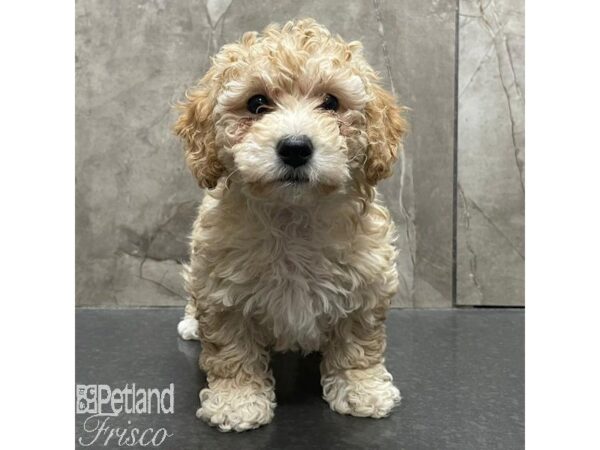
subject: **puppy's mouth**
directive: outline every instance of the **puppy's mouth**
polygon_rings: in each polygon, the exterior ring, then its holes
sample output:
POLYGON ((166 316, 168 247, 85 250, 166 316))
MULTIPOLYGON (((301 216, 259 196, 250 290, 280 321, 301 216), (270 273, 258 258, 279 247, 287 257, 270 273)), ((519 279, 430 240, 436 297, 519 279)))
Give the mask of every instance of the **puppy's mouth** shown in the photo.
POLYGON ((288 173, 283 176, 277 180, 278 182, 287 184, 291 184, 295 185, 304 184, 309 182, 309 178, 306 175, 297 173, 288 173))

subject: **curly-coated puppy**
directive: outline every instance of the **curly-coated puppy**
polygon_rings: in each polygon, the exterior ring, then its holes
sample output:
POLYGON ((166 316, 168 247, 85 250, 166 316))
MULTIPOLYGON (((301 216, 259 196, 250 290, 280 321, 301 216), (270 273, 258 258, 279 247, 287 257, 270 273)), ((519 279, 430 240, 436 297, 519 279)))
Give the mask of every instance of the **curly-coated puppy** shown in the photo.
POLYGON ((203 201, 191 237, 191 260, 183 272, 189 299, 178 333, 185 339, 198 338, 203 344, 199 363, 207 375, 208 387, 200 392, 201 406, 196 415, 222 431, 243 431, 269 423, 273 419, 275 404, 274 380, 268 364, 270 351, 297 350, 322 352, 321 379, 324 400, 338 413, 377 418, 387 416, 401 397, 384 365, 385 316, 398 285, 393 242, 395 231, 388 210, 378 202, 375 183, 391 174, 405 127, 402 110, 380 85, 377 75, 365 60, 358 42, 347 43, 310 19, 267 27, 262 33, 245 33, 239 42, 223 46, 199 84, 188 92, 174 131, 185 141, 187 163, 201 186, 210 189, 203 201))

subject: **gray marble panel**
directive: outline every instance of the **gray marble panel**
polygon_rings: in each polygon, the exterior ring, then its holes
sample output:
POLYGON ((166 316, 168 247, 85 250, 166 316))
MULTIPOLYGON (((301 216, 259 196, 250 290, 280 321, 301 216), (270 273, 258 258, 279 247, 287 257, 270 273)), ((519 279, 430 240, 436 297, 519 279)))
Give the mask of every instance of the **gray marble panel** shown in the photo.
POLYGON ((524 305, 524 47, 524 5, 522 0, 460 0, 458 103, 458 159, 457 238, 457 303, 461 305, 524 305))
POLYGON ((171 107, 184 91, 207 70, 210 57, 225 43, 239 38, 243 31, 261 29, 270 22, 283 22, 291 18, 311 16, 347 39, 362 41, 371 64, 381 72, 384 82, 410 110, 411 131, 406 142, 406 150, 394 176, 380 187, 399 227, 400 256, 398 262, 403 281, 401 292, 394 304, 401 307, 439 307, 451 305, 452 278, 452 147, 453 135, 455 3, 432 0, 384 1, 340 0, 277 1, 255 0, 157 1, 76 0, 76 175, 77 305, 183 305, 182 284, 179 275, 181 261, 186 260, 186 237, 202 194, 184 166, 181 145, 169 132, 175 117, 171 107))
MULTIPOLYGON (((456 5, 453 1, 409 1, 380 3, 379 12, 385 32, 386 40, 382 43, 384 56, 389 55, 391 63, 385 67, 393 89, 409 111, 410 130, 405 143, 405 153, 399 168, 390 183, 403 183, 403 189, 384 190, 399 223, 405 223, 406 240, 410 245, 413 270, 412 305, 417 308, 448 307, 452 306, 453 185, 454 179, 453 156, 454 152, 455 38, 456 5), (393 204, 393 192, 401 192, 400 209, 393 204)), ((374 2, 377 11, 378 2, 374 2)))

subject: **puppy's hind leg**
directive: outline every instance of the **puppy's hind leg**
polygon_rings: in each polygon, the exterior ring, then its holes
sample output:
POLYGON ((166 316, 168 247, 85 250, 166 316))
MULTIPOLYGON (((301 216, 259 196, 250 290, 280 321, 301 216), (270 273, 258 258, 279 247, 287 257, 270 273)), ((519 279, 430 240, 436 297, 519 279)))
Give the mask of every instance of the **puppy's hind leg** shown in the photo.
POLYGON ((179 335, 182 339, 187 340, 199 340, 198 327, 198 322, 196 318, 196 309, 192 302, 195 301, 191 298, 185 308, 185 313, 183 317, 178 324, 177 329, 179 335))

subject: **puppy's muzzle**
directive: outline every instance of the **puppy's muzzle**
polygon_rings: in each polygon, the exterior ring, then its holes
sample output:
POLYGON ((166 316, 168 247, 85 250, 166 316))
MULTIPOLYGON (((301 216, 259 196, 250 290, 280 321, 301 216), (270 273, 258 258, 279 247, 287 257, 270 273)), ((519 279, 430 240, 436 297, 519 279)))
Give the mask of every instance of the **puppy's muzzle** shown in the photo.
POLYGON ((313 152, 313 145, 309 137, 305 135, 300 135, 298 136, 286 136, 279 141, 277 145, 277 153, 279 157, 284 164, 293 168, 298 168, 308 163, 312 156, 313 152))

